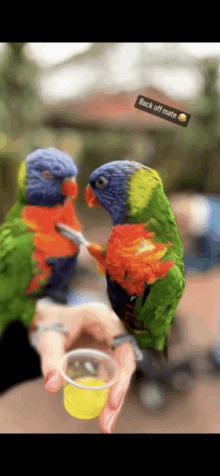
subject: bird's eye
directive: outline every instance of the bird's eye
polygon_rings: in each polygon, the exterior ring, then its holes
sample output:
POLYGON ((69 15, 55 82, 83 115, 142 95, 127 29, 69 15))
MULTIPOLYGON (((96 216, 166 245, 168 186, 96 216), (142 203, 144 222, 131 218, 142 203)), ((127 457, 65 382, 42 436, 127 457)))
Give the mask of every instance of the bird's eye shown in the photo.
POLYGON ((44 170, 42 173, 43 177, 47 179, 52 180, 53 178, 52 174, 47 170, 44 170))
POLYGON ((100 177, 96 180, 95 184, 97 188, 102 189, 104 188, 107 182, 107 179, 104 177, 100 177))

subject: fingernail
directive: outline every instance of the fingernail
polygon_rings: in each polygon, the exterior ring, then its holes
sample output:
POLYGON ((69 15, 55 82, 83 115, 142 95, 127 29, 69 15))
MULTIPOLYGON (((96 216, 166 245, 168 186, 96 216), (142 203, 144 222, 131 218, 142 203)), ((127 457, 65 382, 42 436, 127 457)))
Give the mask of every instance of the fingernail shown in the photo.
POLYGON ((112 433, 114 429, 115 423, 118 415, 114 413, 112 417, 110 419, 108 424, 107 425, 107 429, 108 433, 112 433))
POLYGON ((51 378, 54 376, 55 376, 56 372, 57 371, 49 371, 47 374, 47 375, 45 379, 45 388, 51 378))
POLYGON ((107 424, 107 429, 108 433, 112 433, 114 429, 115 424, 119 413, 120 412, 120 408, 121 406, 126 392, 125 391, 118 394, 118 396, 116 410, 110 418, 108 423, 107 424))

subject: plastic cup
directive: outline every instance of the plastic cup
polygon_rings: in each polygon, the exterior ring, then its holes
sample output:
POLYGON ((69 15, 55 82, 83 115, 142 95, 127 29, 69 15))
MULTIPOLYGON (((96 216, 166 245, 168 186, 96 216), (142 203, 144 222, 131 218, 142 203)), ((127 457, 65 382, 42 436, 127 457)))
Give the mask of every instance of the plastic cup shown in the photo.
POLYGON ((110 389, 116 382, 119 376, 119 369, 117 364, 112 357, 105 353, 94 349, 86 348, 84 349, 77 349, 65 354, 60 363, 60 369, 63 380, 63 384, 64 406, 67 412, 72 416, 78 419, 92 419, 98 417, 101 413, 106 403, 110 389))

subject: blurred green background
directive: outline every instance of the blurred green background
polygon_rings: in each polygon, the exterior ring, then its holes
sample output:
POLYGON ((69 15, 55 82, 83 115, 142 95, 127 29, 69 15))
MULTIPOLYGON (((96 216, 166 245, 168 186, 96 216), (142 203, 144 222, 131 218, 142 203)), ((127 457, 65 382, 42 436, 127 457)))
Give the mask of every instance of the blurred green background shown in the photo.
MULTIPOLYGON (((31 48, 37 44, 15 43, 4 43, 0 52, 0 88, 1 92, 0 107, 0 223, 4 221, 5 215, 16 199, 16 180, 19 163, 36 147, 56 147, 66 151, 73 157, 79 168, 79 178, 80 192, 77 206, 80 214, 85 211, 84 192, 90 172, 99 165, 112 160, 119 160, 128 157, 146 164, 160 172, 167 195, 176 191, 190 190, 205 193, 220 193, 220 159, 219 95, 218 82, 219 56, 198 58, 186 53, 182 55, 178 53, 179 44, 163 44, 161 57, 148 49, 148 44, 139 44, 141 48, 136 65, 140 81, 132 86, 133 65, 127 67, 131 77, 129 87, 120 82, 120 76, 114 68, 114 81, 109 84, 107 80, 111 75, 111 58, 117 58, 117 48, 126 46, 126 54, 129 58, 129 44, 132 52, 132 44, 90 43, 85 51, 73 53, 66 59, 57 60, 55 65, 44 64, 30 54, 31 48), (190 113, 192 117, 186 129, 133 108, 136 98, 140 93, 190 113), (81 73, 85 64, 93 72, 99 71, 90 87, 67 97, 47 101, 46 94, 41 92, 42 79, 49 76, 51 88, 60 81, 59 77, 69 77, 76 81, 78 70, 86 85, 86 74, 81 73), (175 83, 175 75, 166 83, 166 92, 152 80, 154 67, 163 68, 164 75, 176 67, 197 74, 197 87, 187 100, 172 94, 175 83), (177 54, 171 54, 177 47, 177 54), (56 76, 58 70, 60 76, 56 76)), ((92 209, 90 217, 95 216, 92 209)))

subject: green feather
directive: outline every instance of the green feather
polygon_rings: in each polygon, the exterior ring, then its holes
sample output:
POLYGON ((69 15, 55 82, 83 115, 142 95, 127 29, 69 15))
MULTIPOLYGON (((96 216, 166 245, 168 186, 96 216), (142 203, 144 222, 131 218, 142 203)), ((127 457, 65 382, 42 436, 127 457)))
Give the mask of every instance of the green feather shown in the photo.
POLYGON ((18 178, 18 183, 17 200, 13 207, 10 209, 6 216, 5 222, 6 221, 7 222, 14 221, 12 220, 19 218, 17 217, 21 217, 22 210, 25 205, 27 205, 26 194, 26 167, 25 162, 22 162, 19 169, 18 178))
POLYGON ((21 218, 22 210, 27 203, 26 196, 26 166, 24 161, 20 166, 18 177, 18 184, 17 201, 6 216, 5 222, 0 228, 0 335, 9 323, 16 320, 20 320, 27 328, 31 323, 35 313, 36 301, 34 298, 34 292, 30 297, 24 294, 34 276, 39 273, 39 268, 36 267, 37 263, 33 258, 34 247, 33 243, 34 233, 27 231, 27 226, 21 218))
POLYGON ((144 303, 142 297, 137 297, 135 305, 134 318, 142 323, 142 330, 134 331, 135 336, 139 343, 142 349, 147 348, 160 352, 167 353, 167 338, 173 319, 176 308, 183 293, 185 284, 184 273, 183 248, 177 228, 176 221, 168 200, 164 192, 162 182, 157 172, 151 169, 139 169, 131 178, 129 182, 127 207, 128 213, 126 223, 146 223, 146 229, 154 233, 153 240, 156 243, 164 243, 167 247, 167 251, 163 258, 163 261, 175 260, 175 266, 169 269, 167 275, 149 286, 149 292, 144 303), (168 246, 170 241, 173 246, 168 246))
POLYGON ((27 226, 19 217, 11 222, 7 222, 0 227, 0 334, 9 323, 17 319, 21 320, 25 326, 29 326, 33 318, 36 305, 36 303, 31 297, 25 296, 25 292, 28 287, 31 280, 36 271, 32 257, 34 249, 33 242, 33 233, 27 231, 27 226))
MULTIPOLYGON (((143 326, 149 332, 148 336, 137 334, 136 337, 140 344, 141 348, 152 347, 160 351, 164 349, 168 333, 171 326, 176 308, 184 290, 184 278, 178 266, 175 266, 169 270, 167 275, 150 286, 150 291, 146 300, 139 313, 138 314, 137 319, 144 319, 143 326)), ((137 303, 140 298, 138 298, 136 302, 135 311, 137 311, 137 303)))
POLYGON ((145 208, 151 197, 156 187, 161 187, 162 185, 161 179, 156 171, 152 169, 140 169, 135 173, 133 174, 129 182, 128 192, 128 205, 130 209, 128 214, 132 216, 138 215, 142 212, 143 208, 145 208))
POLYGON ((19 169, 18 178, 18 201, 26 204, 27 203, 26 198, 26 175, 27 177, 26 170, 26 166, 25 162, 22 162, 19 169))

